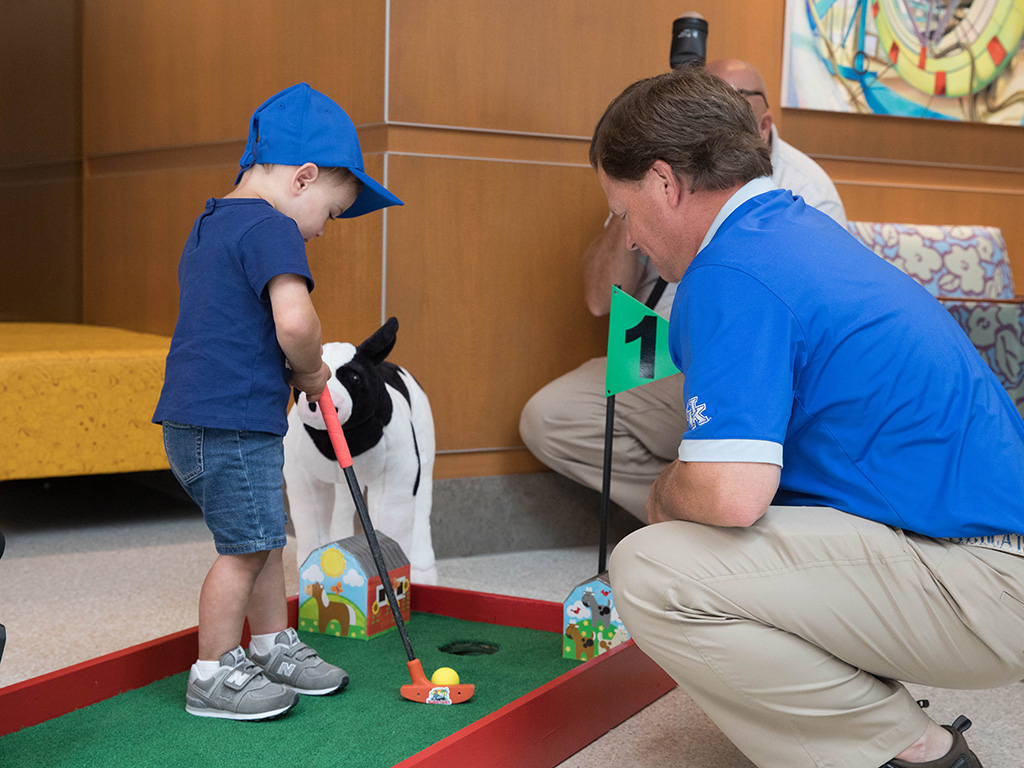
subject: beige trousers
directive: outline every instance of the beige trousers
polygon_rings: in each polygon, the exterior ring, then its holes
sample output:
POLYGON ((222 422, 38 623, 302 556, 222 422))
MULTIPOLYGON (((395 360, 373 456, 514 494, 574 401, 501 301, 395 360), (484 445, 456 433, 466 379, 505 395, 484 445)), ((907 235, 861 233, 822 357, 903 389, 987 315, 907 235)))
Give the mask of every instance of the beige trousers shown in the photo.
MULTIPOLYGON (((606 417, 605 377, 606 357, 592 359, 542 388, 528 402, 521 413, 520 434, 525 444, 538 459, 557 472, 597 491, 601 491, 606 417)), ((669 463, 677 457, 679 443, 686 428, 682 373, 617 394, 616 398, 610 494, 612 500, 642 520, 647 521, 646 504, 650 487, 669 463)))
POLYGON ((917 536, 828 508, 773 507, 750 528, 722 528, 678 521, 644 527, 624 539, 611 555, 610 570, 617 611, 640 648, 667 671, 751 761, 764 768, 877 768, 914 742, 924 731, 928 720, 900 681, 947 688, 976 689, 1002 686, 1024 678, 1024 556, 917 536))

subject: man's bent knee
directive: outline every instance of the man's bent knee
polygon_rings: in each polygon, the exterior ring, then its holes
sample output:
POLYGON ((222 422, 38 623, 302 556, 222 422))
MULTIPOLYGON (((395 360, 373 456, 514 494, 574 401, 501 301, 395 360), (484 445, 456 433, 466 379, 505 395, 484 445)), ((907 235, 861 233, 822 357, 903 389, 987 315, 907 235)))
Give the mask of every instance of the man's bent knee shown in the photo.
POLYGON ((652 562, 649 554, 662 532, 664 523, 638 529, 627 536, 616 545, 609 558, 609 577, 619 614, 629 613, 630 606, 638 602, 652 599, 659 589, 655 584, 656 580, 652 578, 651 568, 652 562))
POLYGON ((520 436, 527 448, 537 457, 542 459, 547 454, 544 448, 549 429, 547 419, 552 403, 545 397, 544 388, 533 395, 526 403, 521 413, 519 425, 520 436))

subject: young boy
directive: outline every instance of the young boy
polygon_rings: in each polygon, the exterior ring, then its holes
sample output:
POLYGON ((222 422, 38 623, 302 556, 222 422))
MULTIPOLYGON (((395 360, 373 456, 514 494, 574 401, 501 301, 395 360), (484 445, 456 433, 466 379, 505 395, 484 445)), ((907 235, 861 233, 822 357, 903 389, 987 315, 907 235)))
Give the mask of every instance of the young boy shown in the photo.
POLYGON ((357 135, 351 119, 336 103, 302 82, 273 96, 255 111, 235 188, 222 199, 210 199, 191 230, 179 264, 179 315, 167 361, 164 387, 152 421, 163 425, 165 447, 173 473, 202 510, 219 554, 204 582, 199 600, 199 658, 190 671, 185 710, 194 715, 242 720, 270 719, 296 705, 299 693, 322 695, 339 690, 349 682, 346 672, 321 660, 287 625, 282 549, 286 542, 282 484, 283 442, 291 386, 306 393, 312 403, 318 399, 332 372, 321 359, 321 327, 309 296, 313 286, 303 243, 322 235, 326 220, 364 214, 402 202, 365 173, 357 135), (249 659, 239 644, 246 615, 252 632, 249 659))

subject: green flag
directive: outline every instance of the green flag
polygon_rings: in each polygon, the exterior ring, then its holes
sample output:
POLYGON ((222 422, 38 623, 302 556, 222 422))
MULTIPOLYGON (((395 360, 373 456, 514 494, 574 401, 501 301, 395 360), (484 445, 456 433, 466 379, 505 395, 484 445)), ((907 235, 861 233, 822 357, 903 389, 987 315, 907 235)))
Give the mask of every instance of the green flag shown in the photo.
POLYGON ((678 373, 671 359, 668 347, 668 321, 616 286, 612 293, 606 373, 606 397, 678 373))

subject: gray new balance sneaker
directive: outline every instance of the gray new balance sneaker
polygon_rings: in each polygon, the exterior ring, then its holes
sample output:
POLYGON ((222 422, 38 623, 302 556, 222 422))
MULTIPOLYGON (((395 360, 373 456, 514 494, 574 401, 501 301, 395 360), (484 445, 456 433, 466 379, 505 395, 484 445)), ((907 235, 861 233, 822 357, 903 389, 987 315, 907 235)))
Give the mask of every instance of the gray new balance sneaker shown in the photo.
POLYGON ((350 679, 345 671, 322 660, 314 649, 300 641, 295 630, 289 627, 275 636, 275 644, 268 654, 264 655, 257 654, 250 649, 250 659, 260 666, 270 680, 307 695, 323 695, 332 693, 345 687, 350 679))
POLYGON ((274 718, 290 710, 298 701, 299 697, 295 692, 268 679, 261 668, 247 659, 242 648, 238 647, 222 655, 220 661, 221 667, 208 679, 202 680, 196 677, 194 672, 190 672, 186 692, 186 712, 198 716, 252 721, 274 718))

